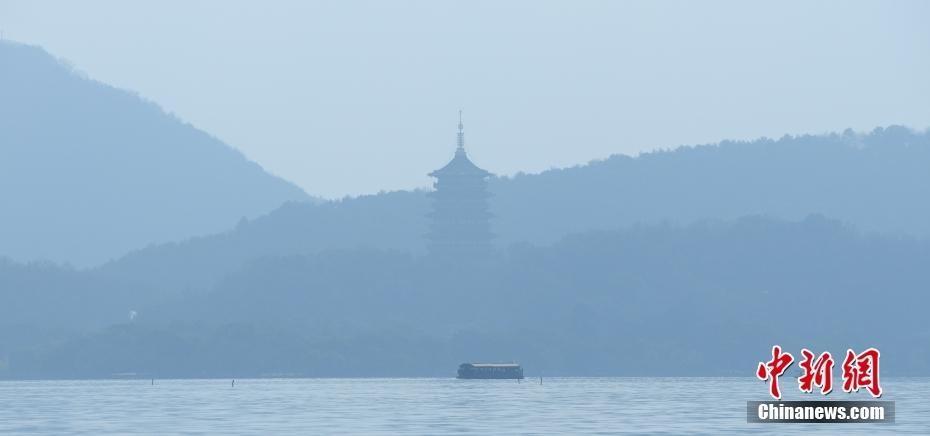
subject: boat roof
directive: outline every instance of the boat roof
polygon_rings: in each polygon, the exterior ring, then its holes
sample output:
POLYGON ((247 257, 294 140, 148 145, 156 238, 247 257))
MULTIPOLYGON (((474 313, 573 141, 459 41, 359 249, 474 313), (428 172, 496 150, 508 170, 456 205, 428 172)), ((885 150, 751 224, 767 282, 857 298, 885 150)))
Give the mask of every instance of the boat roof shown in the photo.
POLYGON ((516 363, 468 363, 464 364, 476 367, 519 367, 520 365, 516 363))

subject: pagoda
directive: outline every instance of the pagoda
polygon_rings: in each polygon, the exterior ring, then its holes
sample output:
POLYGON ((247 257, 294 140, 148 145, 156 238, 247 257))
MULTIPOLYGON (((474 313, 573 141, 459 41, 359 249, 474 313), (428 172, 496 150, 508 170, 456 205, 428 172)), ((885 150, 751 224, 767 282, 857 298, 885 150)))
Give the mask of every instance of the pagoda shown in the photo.
POLYGON ((488 209, 488 199, 490 195, 487 189, 487 180, 492 174, 476 165, 468 158, 464 148, 464 128, 459 110, 459 119, 456 151, 451 161, 443 167, 430 173, 429 176, 435 178, 434 190, 428 194, 432 199, 433 207, 430 230, 427 236, 430 255, 455 260, 465 260, 485 257, 491 250, 492 235, 489 220, 492 216, 488 209))

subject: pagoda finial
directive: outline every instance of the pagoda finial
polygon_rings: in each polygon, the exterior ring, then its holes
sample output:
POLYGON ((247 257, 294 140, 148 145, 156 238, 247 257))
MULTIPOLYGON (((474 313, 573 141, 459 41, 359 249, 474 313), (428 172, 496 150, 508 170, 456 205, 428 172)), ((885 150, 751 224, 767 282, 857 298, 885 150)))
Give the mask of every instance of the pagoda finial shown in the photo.
POLYGON ((460 108, 459 113, 458 135, 457 138, 457 149, 464 151, 464 126, 462 120, 462 111, 460 108))

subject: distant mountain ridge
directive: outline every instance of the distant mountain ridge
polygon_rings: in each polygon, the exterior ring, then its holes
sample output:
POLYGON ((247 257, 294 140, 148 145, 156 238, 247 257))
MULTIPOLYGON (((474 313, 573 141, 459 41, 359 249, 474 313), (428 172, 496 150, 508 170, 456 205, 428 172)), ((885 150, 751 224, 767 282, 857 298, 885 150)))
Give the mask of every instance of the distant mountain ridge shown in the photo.
POLYGON ((656 151, 633 157, 618 155, 582 166, 494 180, 490 186, 494 194, 491 207, 499 218, 494 229, 508 241, 532 241, 552 243, 567 233, 662 221, 688 223, 704 219, 735 219, 743 216, 760 214, 788 220, 799 220, 810 214, 819 214, 851 224, 863 231, 926 237, 930 237, 930 180, 930 130, 916 131, 900 126, 877 127, 868 133, 846 132, 814 135, 786 135, 779 139, 762 138, 751 141, 731 141, 656 151))
POLYGON ((152 243, 181 240, 230 228, 243 217, 250 218, 265 214, 285 202, 311 200, 299 187, 268 173, 234 149, 132 93, 85 78, 40 48, 4 41, 0 43, 0 198, 3 204, 0 216, 0 254, 19 260, 44 259, 83 266, 97 264, 152 243))
MULTIPOLYGON (((680 148, 632 157, 618 155, 583 166, 490 180, 492 231, 498 235, 496 242, 502 248, 514 243, 551 244, 571 233, 623 228, 642 223, 666 222, 687 224, 707 219, 733 220, 749 214, 796 221, 814 213, 845 222, 865 232, 930 238, 930 134, 892 125, 863 134, 850 131, 823 135, 786 136, 778 140, 764 139, 680 148)), ((141 280, 153 287, 167 291, 187 289, 207 290, 217 280, 255 257, 312 254, 323 250, 365 247, 424 254, 430 203, 424 191, 382 193, 320 204, 289 204, 265 216, 244 223, 229 231, 176 244, 165 244, 139 250, 101 268, 101 272, 125 279, 141 280)))

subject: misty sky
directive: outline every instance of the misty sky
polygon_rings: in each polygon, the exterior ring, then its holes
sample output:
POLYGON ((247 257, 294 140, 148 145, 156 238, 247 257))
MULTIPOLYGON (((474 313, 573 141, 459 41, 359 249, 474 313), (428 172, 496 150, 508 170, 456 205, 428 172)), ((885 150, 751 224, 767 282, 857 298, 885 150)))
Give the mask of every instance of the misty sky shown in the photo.
POLYGON ((922 129, 930 125, 930 2, 576 2, 363 2, 99 1, 61 2, 0 0, 0 26, 5 38, 40 45, 96 79, 134 91, 237 148, 270 171, 299 184, 309 193, 329 198, 428 185, 427 173, 453 156, 458 108, 464 109, 468 148, 476 163, 499 175, 569 166, 610 155, 727 139, 739 139, 901 124, 922 129))

